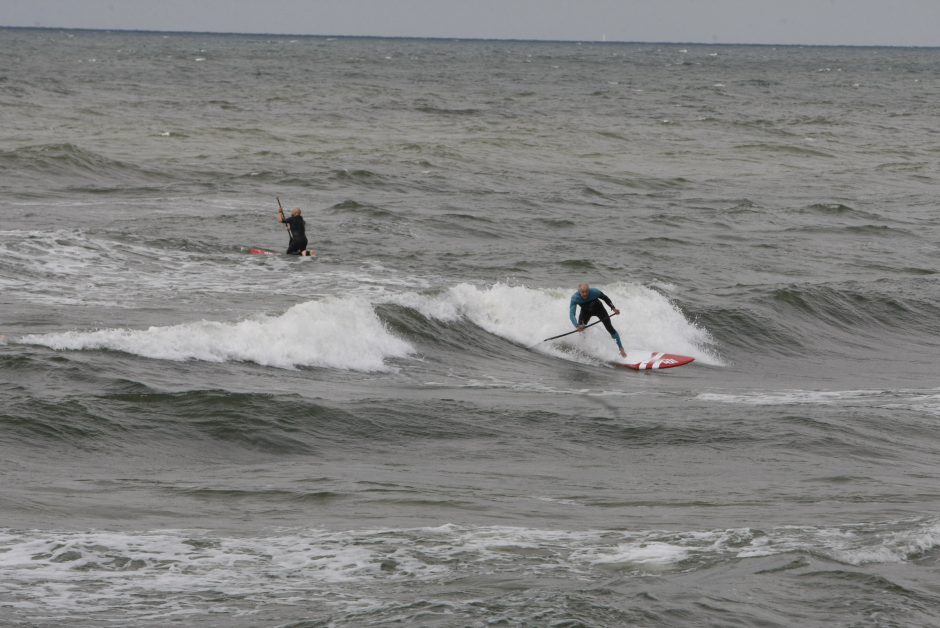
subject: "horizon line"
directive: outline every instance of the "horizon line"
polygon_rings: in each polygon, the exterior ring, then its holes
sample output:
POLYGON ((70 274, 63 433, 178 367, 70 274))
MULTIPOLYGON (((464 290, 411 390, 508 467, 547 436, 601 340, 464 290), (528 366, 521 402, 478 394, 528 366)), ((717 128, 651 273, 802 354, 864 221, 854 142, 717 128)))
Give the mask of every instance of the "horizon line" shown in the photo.
POLYGON ((937 49, 940 45, 888 44, 828 44, 736 42, 611 40, 606 38, 597 40, 587 39, 540 39, 505 37, 480 37, 393 35, 357 35, 280 33, 225 31, 165 30, 130 28, 114 28, 51 26, 32 26, 0 25, 0 29, 43 31, 67 31, 111 33, 129 33, 163 35, 200 35, 223 36, 336 39, 399 40, 454 42, 496 42, 541 43, 594 44, 605 45, 660 45, 679 46, 683 45, 698 46, 738 46, 793 47, 859 48, 937 49))

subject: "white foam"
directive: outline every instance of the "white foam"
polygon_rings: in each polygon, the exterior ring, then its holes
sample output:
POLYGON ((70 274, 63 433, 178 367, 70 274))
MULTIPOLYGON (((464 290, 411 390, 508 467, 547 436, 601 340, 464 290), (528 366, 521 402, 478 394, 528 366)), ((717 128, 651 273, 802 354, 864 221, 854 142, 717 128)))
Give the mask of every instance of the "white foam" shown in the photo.
POLYGON ((388 370, 385 359, 409 356, 415 350, 409 343, 391 334, 376 315, 369 302, 352 297, 340 300, 329 298, 323 301, 311 301, 294 306, 279 316, 260 316, 237 322, 204 321, 138 330, 121 328, 32 335, 22 337, 21 342, 46 346, 59 350, 114 350, 150 358, 180 361, 199 360, 214 362, 248 361, 263 365, 284 368, 307 366, 364 371, 388 370))
POLYGON ((613 551, 604 556, 596 558, 592 563, 597 564, 632 564, 649 566, 660 565, 672 565, 680 562, 689 556, 689 549, 668 543, 660 542, 639 542, 627 544, 621 544, 613 551))
POLYGON ((736 549, 736 557, 747 558, 776 555, 795 552, 806 552, 820 554, 842 563, 853 565, 902 563, 919 558, 927 552, 940 546, 940 524, 933 522, 914 524, 911 528, 891 531, 893 527, 911 525, 903 521, 883 524, 865 525, 852 525, 841 528, 784 527, 771 531, 768 536, 756 538, 749 545, 736 549))
POLYGON ((940 414, 940 396, 933 391, 905 390, 857 390, 835 391, 785 390, 781 391, 762 391, 743 393, 701 393, 695 397, 700 401, 757 406, 768 405, 825 405, 848 404, 861 402, 868 406, 896 408, 914 408, 929 414, 940 414))
POLYGON ((532 499, 545 502, 559 504, 567 506, 572 506, 580 508, 583 508, 583 505, 574 500, 568 499, 554 498, 546 496, 533 496, 532 499))
POLYGON ((920 559, 940 546, 940 521, 922 520, 849 525, 836 528, 785 526, 760 532, 748 528, 680 531, 551 530, 501 526, 467 527, 452 525, 422 528, 332 531, 313 529, 274 530, 264 535, 225 536, 209 531, 173 530, 122 532, 0 531, 0 575, 6 612, 19 612, 51 624, 85 615, 120 612, 123 618, 152 620, 221 613, 244 615, 283 605, 314 603, 342 611, 395 607, 401 600, 389 584, 443 583, 480 574, 551 575, 590 580, 606 580, 611 569, 642 573, 663 573, 672 570, 708 570, 720 563, 801 552, 824 556, 849 565, 900 563, 920 559))
POLYGON ((225 297, 231 294, 233 285, 237 285, 241 296, 254 295, 259 302, 273 295, 308 298, 319 293, 334 294, 340 291, 361 296, 383 294, 388 287, 427 288, 425 280, 371 263, 356 269, 334 266, 318 266, 311 282, 298 282, 298 264, 317 263, 307 259, 276 255, 259 257, 233 251, 192 251, 115 240, 87 234, 80 230, 32 231, 0 231, 0 256, 13 271, 0 272, 0 290, 24 301, 55 305, 100 305, 119 308, 133 308, 172 301, 187 292, 212 293, 225 297))
MULTIPOLYGON (((377 542, 368 547, 349 542, 345 534, 316 531, 262 538, 210 537, 201 532, 167 531, 139 533, 98 532, 58 533, 54 532, 0 533, 0 578, 4 582, 7 608, 38 612, 48 618, 74 618, 74 614, 90 614, 120 610, 127 616, 152 619, 212 613, 249 614, 275 597, 280 605, 303 602, 324 589, 333 593, 319 596, 321 603, 327 606, 342 604, 342 589, 347 583, 410 578, 434 574, 438 568, 413 559, 377 542), (202 591, 222 592, 210 609, 203 604, 202 591), (383 560, 394 556, 394 574, 383 571, 383 560)), ((364 606, 361 599, 353 605, 364 606)))
MULTIPOLYGON (((616 355, 616 346, 601 325, 597 325, 580 334, 549 342, 541 342, 545 338, 572 330, 568 317, 570 299, 575 288, 536 289, 499 283, 483 288, 462 282, 435 297, 412 294, 397 295, 391 299, 402 305, 414 308, 426 316, 445 321, 451 321, 463 317, 491 333, 526 346, 536 345, 537 350, 582 361, 605 361, 616 355)), ((712 340, 707 331, 689 321, 670 300, 655 290, 636 284, 614 284, 601 287, 621 311, 621 315, 611 319, 625 347, 637 347, 693 356, 699 361, 710 364, 721 364, 720 359, 709 350, 712 340)))
POLYGON ((933 524, 909 530, 896 531, 885 534, 851 534, 842 537, 842 542, 829 540, 825 552, 838 561, 854 565, 900 563, 915 559, 940 546, 940 524, 933 524), (870 536, 874 536, 876 543, 871 541, 870 536))
POLYGON ((609 390, 582 388, 575 389, 554 387, 537 382, 502 380, 491 376, 483 379, 477 379, 471 378, 463 380, 460 384, 444 381, 428 381, 423 384, 429 387, 478 389, 507 389, 520 392, 548 393, 555 395, 576 395, 580 397, 634 397, 647 393, 643 391, 609 390))
POLYGON ((807 404, 829 404, 849 399, 859 399, 884 394, 880 391, 822 391, 788 390, 737 394, 715 393, 700 393, 696 398, 700 400, 724 403, 750 405, 784 405, 807 404))

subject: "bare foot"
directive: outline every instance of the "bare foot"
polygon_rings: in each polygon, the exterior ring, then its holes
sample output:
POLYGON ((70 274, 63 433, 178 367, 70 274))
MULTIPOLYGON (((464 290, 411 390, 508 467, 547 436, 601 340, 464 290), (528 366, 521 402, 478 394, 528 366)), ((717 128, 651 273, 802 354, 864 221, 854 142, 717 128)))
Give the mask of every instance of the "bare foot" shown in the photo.
POLYGON ((627 355, 624 349, 620 349, 620 353, 621 357, 626 358, 627 356, 627 355))

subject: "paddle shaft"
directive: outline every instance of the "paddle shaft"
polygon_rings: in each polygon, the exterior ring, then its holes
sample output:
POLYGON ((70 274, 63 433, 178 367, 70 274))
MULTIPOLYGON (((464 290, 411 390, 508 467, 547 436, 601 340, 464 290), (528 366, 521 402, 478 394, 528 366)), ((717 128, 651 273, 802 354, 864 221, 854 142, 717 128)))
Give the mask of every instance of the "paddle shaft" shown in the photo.
MULTIPOLYGON (((542 341, 543 342, 556 339, 570 335, 576 333, 581 330, 603 322, 602 320, 598 320, 594 322, 586 325, 582 328, 576 329, 572 331, 561 334, 547 338, 542 341)), ((611 316, 616 315, 615 313, 611 316)))
MULTIPOLYGON (((275 196, 279 207, 279 211, 281 215, 282 218, 283 216, 283 208, 280 201, 279 196, 275 196)), ((286 221, 282 220, 281 221, 288 230, 290 229, 290 225, 287 224, 286 221)))

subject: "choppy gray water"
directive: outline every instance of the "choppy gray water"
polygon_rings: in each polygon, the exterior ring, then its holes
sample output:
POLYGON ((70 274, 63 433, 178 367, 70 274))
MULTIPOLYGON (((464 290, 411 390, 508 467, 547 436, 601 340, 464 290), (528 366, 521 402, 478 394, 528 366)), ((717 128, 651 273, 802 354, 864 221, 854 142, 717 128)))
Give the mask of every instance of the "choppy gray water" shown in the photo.
POLYGON ((940 153, 940 50, 423 41, 0 30, 0 335, 0 622, 8 625, 429 626, 928 626, 940 623, 940 409, 937 164, 940 153), (569 329, 566 302, 580 280, 604 289, 625 312, 614 320, 627 346, 693 355, 694 365, 648 375, 610 368, 614 345, 601 329, 551 344, 539 340, 569 329), (275 195, 304 211, 317 260, 247 255, 244 246, 284 249, 287 237, 275 222, 275 195))

